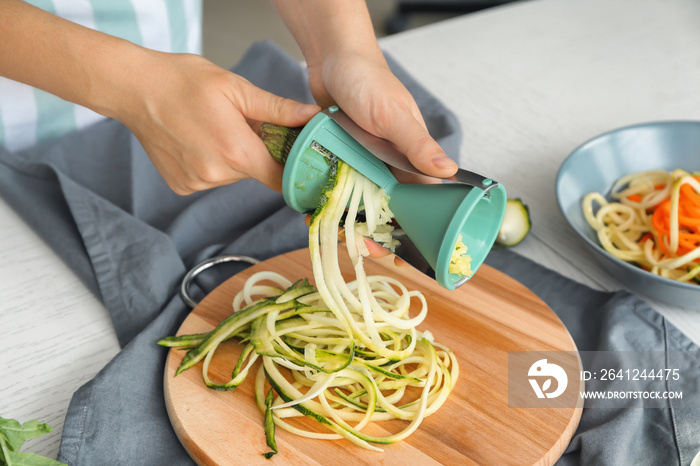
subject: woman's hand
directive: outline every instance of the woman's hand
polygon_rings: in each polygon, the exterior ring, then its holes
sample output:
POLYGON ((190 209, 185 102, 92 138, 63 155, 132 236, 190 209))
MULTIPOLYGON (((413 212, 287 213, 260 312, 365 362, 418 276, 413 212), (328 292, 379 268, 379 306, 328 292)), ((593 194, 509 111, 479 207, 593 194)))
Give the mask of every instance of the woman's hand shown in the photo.
POLYGON ((390 70, 376 40, 372 23, 364 0, 329 1, 325 0, 274 0, 276 6, 304 54, 309 72, 309 81, 312 92, 318 104, 325 108, 336 103, 356 123, 368 132, 393 142, 418 170, 435 177, 446 178, 456 174, 457 164, 449 158, 429 134, 417 105, 409 92, 390 70))
POLYGON ((303 104, 277 96, 258 88, 245 79, 221 68, 198 56, 165 54, 148 51, 147 74, 135 89, 139 94, 130 104, 121 109, 117 118, 127 125, 139 140, 154 164, 170 187, 180 195, 232 183, 245 178, 254 178, 280 192, 283 167, 270 156, 255 128, 262 121, 287 126, 301 126, 320 110, 319 106, 303 104))
POLYGON ((336 104, 356 123, 368 132, 393 142, 418 170, 432 176, 442 178, 451 176, 456 172, 457 164, 448 157, 428 132, 418 106, 409 92, 390 70, 382 55, 368 52, 358 53, 340 48, 328 54, 322 62, 309 67, 309 79, 312 92, 317 102, 324 108, 336 104))

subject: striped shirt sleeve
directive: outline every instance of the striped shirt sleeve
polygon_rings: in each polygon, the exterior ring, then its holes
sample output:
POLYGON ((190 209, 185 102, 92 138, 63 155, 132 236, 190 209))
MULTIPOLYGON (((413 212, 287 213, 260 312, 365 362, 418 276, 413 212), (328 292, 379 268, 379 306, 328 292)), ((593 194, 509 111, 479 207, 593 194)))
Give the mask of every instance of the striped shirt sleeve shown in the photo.
MULTIPOLYGON (((119 37, 151 49, 167 52, 178 52, 201 53, 201 0, 28 0, 31 4, 87 27, 119 37)), ((18 151, 86 127, 104 118, 95 112, 34 88, 0 77, 0 144, 12 151, 18 151)))

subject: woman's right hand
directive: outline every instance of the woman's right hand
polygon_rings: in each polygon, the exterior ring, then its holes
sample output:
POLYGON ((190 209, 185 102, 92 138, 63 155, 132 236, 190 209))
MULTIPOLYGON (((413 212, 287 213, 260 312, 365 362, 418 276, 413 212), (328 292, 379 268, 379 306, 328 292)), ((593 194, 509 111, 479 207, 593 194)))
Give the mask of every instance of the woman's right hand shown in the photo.
POLYGON ((170 187, 180 195, 232 183, 245 178, 254 178, 280 192, 283 167, 270 156, 255 128, 261 121, 292 127, 303 125, 320 110, 319 106, 300 103, 274 95, 255 86, 242 77, 221 68, 199 56, 184 54, 169 54, 143 50, 147 54, 139 81, 125 94, 135 96, 124 105, 118 105, 115 117, 123 122, 137 137, 154 164, 170 187))

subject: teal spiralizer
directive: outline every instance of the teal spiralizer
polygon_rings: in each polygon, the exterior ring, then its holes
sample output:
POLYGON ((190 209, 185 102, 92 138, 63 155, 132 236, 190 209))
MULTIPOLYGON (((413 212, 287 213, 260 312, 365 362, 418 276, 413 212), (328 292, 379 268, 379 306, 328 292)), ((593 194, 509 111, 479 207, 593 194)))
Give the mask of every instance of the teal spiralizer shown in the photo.
POLYGON ((399 151, 389 142, 367 133, 335 106, 319 113, 303 128, 293 144, 285 163, 283 179, 283 195, 286 203, 297 211, 306 213, 314 210, 318 204, 321 193, 329 177, 329 161, 317 148, 319 144, 386 191, 389 196, 389 206, 405 236, 400 238, 401 245, 395 253, 421 271, 431 276, 444 288, 452 290, 468 281, 471 276, 462 276, 449 272, 449 265, 458 237, 467 247, 467 253, 471 258, 471 268, 475 273, 485 259, 495 241, 504 216, 507 199, 506 191, 500 183, 465 170, 460 170, 451 178, 435 184, 405 184, 398 181, 389 167, 421 175, 399 151))

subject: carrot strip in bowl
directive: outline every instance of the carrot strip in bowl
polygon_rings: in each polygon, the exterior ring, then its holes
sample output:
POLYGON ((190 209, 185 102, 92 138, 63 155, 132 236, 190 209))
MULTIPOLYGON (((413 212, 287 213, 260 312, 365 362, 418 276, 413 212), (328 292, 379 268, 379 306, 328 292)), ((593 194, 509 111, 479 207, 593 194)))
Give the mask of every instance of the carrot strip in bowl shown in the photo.
POLYGON ((619 259, 635 264, 651 273, 688 283, 700 283, 700 174, 678 169, 670 172, 656 170, 630 174, 620 179, 613 185, 610 196, 606 198, 599 193, 591 193, 584 197, 582 208, 588 223, 597 233, 601 245, 606 251, 619 259))

